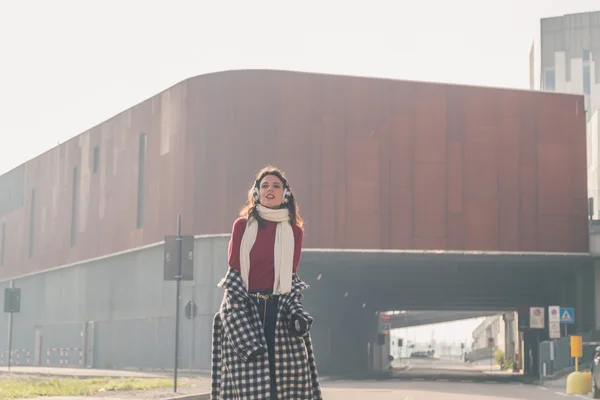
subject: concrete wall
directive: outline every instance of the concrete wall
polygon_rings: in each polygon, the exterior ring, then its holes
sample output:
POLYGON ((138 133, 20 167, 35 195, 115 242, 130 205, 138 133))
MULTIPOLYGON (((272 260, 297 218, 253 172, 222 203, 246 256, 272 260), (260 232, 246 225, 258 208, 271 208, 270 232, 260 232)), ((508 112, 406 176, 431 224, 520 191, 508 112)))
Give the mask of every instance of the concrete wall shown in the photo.
MULTIPOLYGON (((14 314, 13 345, 13 363, 19 354, 18 364, 125 369, 172 370, 174 361, 175 301, 176 283, 163 281, 163 267, 164 251, 163 242, 142 248, 14 279, 11 284, 22 290, 21 312, 14 314), (68 355, 63 351, 61 357, 61 349, 69 349, 68 355)), ((362 302, 349 304, 343 296, 331 297, 331 288, 322 288, 307 295, 304 299, 306 308, 315 318, 312 332, 319 370, 323 373, 332 373, 367 370, 368 366, 381 368, 381 361, 372 353, 369 365, 369 348, 382 354, 389 354, 389 345, 384 349, 376 345, 377 321, 373 309, 361 307, 362 302)), ((185 370, 191 366, 195 370, 206 370, 210 368, 212 319, 220 304, 223 291, 216 286, 226 272, 229 235, 198 236, 195 241, 195 267, 196 283, 192 291, 193 282, 182 282, 181 303, 180 369, 185 370), (183 315, 185 305, 194 294, 199 316, 192 322, 183 315)), ((9 316, 5 314, 0 317, 0 364, 6 365, 8 324, 9 316)), ((10 285, 12 281, 0 281, 0 292, 10 285)))
POLYGON ((519 317, 515 311, 487 317, 474 331, 472 335, 473 339, 473 349, 482 349, 488 347, 488 341, 491 337, 494 341, 495 348, 503 351, 507 359, 511 359, 515 350, 515 338, 518 337, 518 323, 511 323, 519 317), (512 328, 512 332, 508 331, 512 328))
MULTIPOLYGON (((26 363, 25 352, 29 352, 30 363, 46 365, 47 349, 70 348, 69 356, 60 357, 60 351, 51 351, 48 365, 60 365, 61 361, 77 367, 80 361, 79 350, 85 359, 84 364, 98 368, 121 368, 172 369, 174 361, 175 305, 176 282, 163 282, 164 244, 160 243, 135 250, 27 276, 13 280, 14 287, 21 288, 21 313, 14 314, 13 335, 13 349, 20 349, 20 364, 26 363)), ((210 353, 212 318, 221 301, 223 291, 215 286, 227 270, 228 235, 196 237, 195 244, 195 282, 182 282, 181 299, 181 337, 180 367, 189 367, 192 339, 194 337, 193 368, 206 370, 210 365, 210 353), (198 316, 193 322, 185 318, 184 307, 194 294, 198 308, 198 316)), ((6 313, 0 320, 0 349, 6 350, 9 317, 6 313)), ((0 291, 9 286, 10 281, 0 282, 0 291)), ((7 363, 5 353, 2 362, 7 363)))

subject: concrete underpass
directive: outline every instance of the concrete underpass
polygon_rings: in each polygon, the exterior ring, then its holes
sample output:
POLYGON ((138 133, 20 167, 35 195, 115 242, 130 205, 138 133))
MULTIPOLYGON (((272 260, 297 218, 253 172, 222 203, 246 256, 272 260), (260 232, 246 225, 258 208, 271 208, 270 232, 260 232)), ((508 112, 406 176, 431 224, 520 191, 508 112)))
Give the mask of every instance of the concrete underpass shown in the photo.
MULTIPOLYGON (((304 294, 305 307, 315 318, 312 332, 319 369, 324 375, 357 373, 385 368, 389 347, 389 337, 380 345, 377 312, 403 309, 425 322, 431 311, 453 313, 445 315, 466 315, 461 313, 492 313, 519 310, 519 323, 524 327, 525 351, 532 349, 532 365, 536 366, 536 343, 547 335, 547 330, 528 331, 528 310, 530 306, 557 305, 576 308, 576 326, 569 326, 569 333, 592 331, 599 320, 594 293, 600 293, 600 274, 592 256, 583 254, 529 254, 396 251, 359 251, 308 249, 303 252, 299 277, 312 286, 304 294)), ((61 361, 90 368, 172 369, 175 311, 175 284, 163 279, 163 243, 1 282, 0 290, 12 284, 21 290, 23 305, 20 313, 14 315, 13 348, 30 355, 30 365, 61 366, 61 361), (78 360, 75 353, 65 361, 57 349, 77 349, 83 356, 78 360), (35 301, 42 293, 45 301, 35 301)), ((227 267, 228 235, 198 236, 195 242, 195 281, 182 282, 180 310, 193 300, 198 306, 198 315, 193 319, 181 318, 181 365, 207 371, 210 367, 212 320, 221 303, 223 292, 217 285, 224 275, 227 267)), ((0 321, 0 341, 7 343, 8 322, 0 321)), ((528 365, 524 365, 526 373, 535 374, 528 365)))
POLYGON ((394 329, 441 323, 474 318, 490 316, 498 314, 498 310, 482 311, 437 311, 433 310, 427 311, 409 311, 403 310, 401 314, 391 314, 391 328, 394 329))
POLYGON ((303 255, 302 277, 312 285, 306 296, 306 304, 316 317, 313 334, 319 364, 324 373, 336 374, 355 373, 383 365, 378 357, 385 357, 389 344, 389 337, 383 346, 377 343, 378 312, 389 310, 423 311, 428 310, 477 312, 518 311, 524 342, 524 352, 530 356, 524 366, 525 374, 534 376, 537 372, 537 344, 548 337, 547 330, 528 330, 528 307, 556 305, 575 307, 578 311, 576 325, 569 327, 569 333, 594 330, 594 285, 595 279, 593 258, 586 254, 500 253, 471 252, 363 251, 308 250, 303 255))

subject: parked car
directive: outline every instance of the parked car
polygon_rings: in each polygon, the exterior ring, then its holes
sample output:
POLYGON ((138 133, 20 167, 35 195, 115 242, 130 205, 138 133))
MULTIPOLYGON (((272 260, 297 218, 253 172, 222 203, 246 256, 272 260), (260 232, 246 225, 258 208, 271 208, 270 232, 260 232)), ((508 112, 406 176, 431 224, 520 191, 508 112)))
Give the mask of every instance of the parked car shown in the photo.
POLYGON ((600 399, 600 346, 597 346, 595 352, 593 361, 591 365, 592 385, 592 397, 596 399, 600 399))

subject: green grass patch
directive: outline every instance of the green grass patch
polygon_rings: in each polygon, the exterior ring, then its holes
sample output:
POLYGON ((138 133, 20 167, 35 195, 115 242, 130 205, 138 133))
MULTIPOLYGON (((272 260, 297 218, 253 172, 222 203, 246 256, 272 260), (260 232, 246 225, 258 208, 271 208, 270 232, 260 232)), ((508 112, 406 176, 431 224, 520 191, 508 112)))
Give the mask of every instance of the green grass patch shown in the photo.
POLYGON ((8 399, 31 398, 45 396, 82 396, 91 395, 103 389, 106 391, 118 391, 145 390, 171 387, 174 381, 163 378, 91 378, 87 379, 69 378, 18 377, 11 379, 0 379, 0 399, 8 399))

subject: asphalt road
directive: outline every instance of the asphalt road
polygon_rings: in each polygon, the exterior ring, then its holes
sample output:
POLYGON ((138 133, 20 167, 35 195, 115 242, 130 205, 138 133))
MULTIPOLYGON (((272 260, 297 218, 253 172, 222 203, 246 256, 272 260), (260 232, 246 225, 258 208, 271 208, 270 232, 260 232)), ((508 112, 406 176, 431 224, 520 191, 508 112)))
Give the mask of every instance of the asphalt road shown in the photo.
POLYGON ((324 397, 329 400, 346 400, 357 399, 380 400, 517 400, 526 400, 530 399, 541 400, 590 398, 590 395, 566 395, 562 386, 544 387, 522 383, 520 377, 509 374, 490 374, 480 369, 456 362, 435 362, 423 360, 410 361, 409 368, 388 378, 370 379, 348 379, 336 380, 323 383, 324 397))

